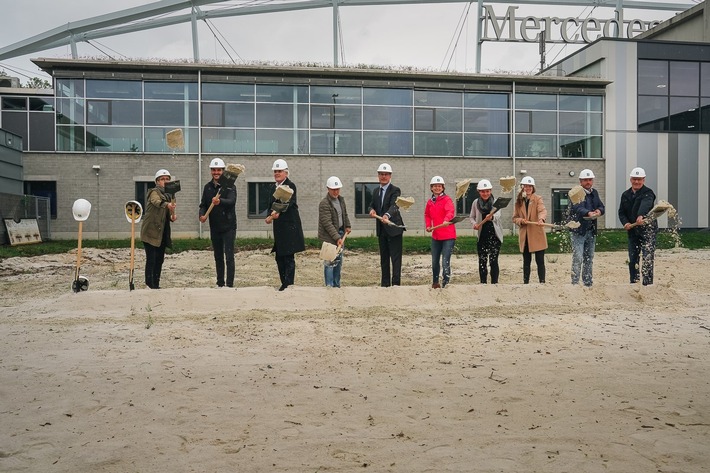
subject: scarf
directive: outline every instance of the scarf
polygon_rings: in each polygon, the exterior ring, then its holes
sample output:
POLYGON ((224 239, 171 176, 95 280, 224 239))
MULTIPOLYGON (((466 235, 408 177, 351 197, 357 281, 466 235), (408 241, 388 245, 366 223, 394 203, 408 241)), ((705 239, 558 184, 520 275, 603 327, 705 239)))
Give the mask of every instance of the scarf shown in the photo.
POLYGON ((493 195, 491 195, 488 200, 484 201, 479 197, 477 200, 477 204, 478 210, 482 213, 484 217, 490 213, 492 211, 494 199, 493 195))

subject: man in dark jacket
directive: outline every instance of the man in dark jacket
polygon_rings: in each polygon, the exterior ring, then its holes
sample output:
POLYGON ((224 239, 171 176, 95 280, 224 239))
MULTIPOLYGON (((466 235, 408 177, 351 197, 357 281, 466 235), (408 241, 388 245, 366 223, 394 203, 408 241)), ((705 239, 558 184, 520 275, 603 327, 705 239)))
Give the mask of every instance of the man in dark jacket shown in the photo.
POLYGON ((235 208, 237 195, 235 187, 221 188, 219 181, 225 169, 225 162, 219 158, 214 158, 210 163, 210 168, 212 179, 204 187, 199 208, 199 220, 204 224, 209 217, 210 236, 213 249, 217 276, 217 285, 222 288, 226 282, 227 287, 234 287, 235 269, 234 244, 237 226, 235 208), (206 214, 211 205, 214 205, 207 218, 206 214), (225 260, 227 272, 225 281, 225 260))
POLYGON ((294 284, 295 278, 295 254, 305 250, 305 242, 297 202, 297 192, 296 185, 288 178, 289 172, 287 162, 282 159, 277 159, 273 164, 272 168, 275 182, 272 187, 272 194, 267 208, 272 209, 275 203, 281 204, 279 210, 267 216, 265 220, 267 224, 273 223, 274 243, 272 250, 275 254, 281 285, 278 290, 283 291, 289 286, 294 284), (273 195, 279 185, 288 186, 293 192, 288 202, 278 202, 273 195))
POLYGON ((378 216, 382 218, 376 221, 376 233, 378 237, 381 271, 381 287, 399 286, 401 282, 401 266, 402 260, 403 228, 391 225, 388 222, 403 226, 403 223, 399 209, 395 204, 396 200, 401 194, 400 189, 391 183, 392 169, 389 164, 383 163, 377 168, 379 185, 373 192, 369 215, 373 217, 378 216))
POLYGON ((654 206, 656 196, 652 190, 644 185, 646 174, 643 168, 637 167, 632 170, 630 176, 631 187, 622 193, 618 215, 620 220, 627 232, 628 238, 628 251, 630 282, 635 284, 640 278, 639 273, 641 269, 642 285, 653 284, 654 258, 658 225, 656 219, 645 223, 644 218, 654 206), (643 266, 639 266, 642 259, 643 266))
POLYGON ((583 169, 579 175, 579 182, 585 193, 585 198, 577 204, 571 204, 570 213, 571 220, 581 223, 579 227, 571 230, 572 258, 572 269, 571 280, 572 284, 578 284, 581 276, 584 286, 592 287, 593 263, 597 230, 597 218, 605 214, 605 207, 599 196, 598 192, 593 186, 595 175, 590 169, 583 169))

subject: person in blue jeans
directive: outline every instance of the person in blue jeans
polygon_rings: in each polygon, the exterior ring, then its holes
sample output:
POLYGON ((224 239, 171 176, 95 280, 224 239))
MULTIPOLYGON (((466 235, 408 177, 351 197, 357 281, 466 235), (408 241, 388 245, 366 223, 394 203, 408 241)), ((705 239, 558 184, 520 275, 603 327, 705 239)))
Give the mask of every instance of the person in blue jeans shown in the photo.
MULTIPOLYGON (((330 243, 340 247, 343 245, 343 237, 351 232, 351 226, 344 198, 340 196, 340 191, 342 187, 342 182, 337 176, 332 176, 326 181, 327 194, 321 201, 319 205, 318 237, 321 241, 330 243)), ((324 273, 325 285, 331 287, 340 287, 341 283, 341 274, 343 259, 343 252, 341 252, 333 262, 324 261, 324 273)))
POLYGON ((452 199, 445 192, 445 182, 441 176, 435 176, 430 180, 431 198, 426 202, 424 217, 426 231, 432 235, 431 247, 432 257, 432 288, 436 289, 446 287, 450 280, 451 274, 450 261, 456 239, 456 227, 450 221, 455 215, 455 206, 452 199), (440 272, 442 277, 440 283, 440 272))
POLYGON ((622 193, 618 214, 620 220, 627 232, 628 240, 628 252, 630 283, 634 284, 642 280, 643 286, 653 284, 654 276, 654 259, 656 244, 656 237, 658 230, 658 224, 656 220, 646 222, 644 218, 654 206, 656 197, 654 192, 645 185, 646 172, 643 168, 637 167, 631 170, 630 179, 631 187, 622 193))
POLYGON ((580 275, 584 286, 591 287, 593 276, 593 262, 597 230, 597 218, 605 214, 605 207, 599 196, 598 192, 593 186, 595 175, 590 169, 583 169, 579 175, 579 182, 585 193, 585 198, 577 204, 570 203, 570 220, 580 223, 579 227, 571 230, 572 257, 571 282, 575 285, 579 283, 580 275))

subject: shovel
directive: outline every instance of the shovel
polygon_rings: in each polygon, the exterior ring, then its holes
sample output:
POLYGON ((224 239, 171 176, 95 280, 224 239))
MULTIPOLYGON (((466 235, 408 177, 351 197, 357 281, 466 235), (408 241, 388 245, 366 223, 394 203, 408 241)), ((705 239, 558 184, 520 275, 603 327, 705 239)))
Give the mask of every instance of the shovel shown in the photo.
POLYGON ((379 220, 384 224, 398 228, 406 229, 406 226, 404 225, 399 225, 389 220, 385 221, 384 220, 381 216, 377 215, 374 215, 373 217, 379 220))
MULTIPOLYGON (((219 198, 223 189, 227 189, 233 186, 236 181, 238 177, 245 169, 244 165, 238 164, 228 164, 220 177, 218 181, 220 187, 215 197, 219 198)), ((215 204, 212 202, 209 207, 204 216, 206 218, 208 217, 212 210, 215 204)))
POLYGON ((667 212, 669 213, 669 216, 674 217, 677 213, 673 205, 665 201, 661 200, 647 213, 642 222, 638 223, 631 223, 630 228, 642 225, 645 225, 659 218, 667 212))
POLYGON ((125 206, 125 215, 127 219, 131 224, 131 241, 130 258, 129 281, 129 291, 135 290, 134 281, 135 241, 135 224, 141 221, 142 215, 142 207, 140 203, 136 201, 128 201, 125 206))
POLYGON ((82 247, 82 240, 83 222, 88 219, 91 208, 91 203, 84 199, 78 199, 73 203, 72 212, 75 220, 79 222, 78 237, 77 259, 76 263, 74 280, 72 282, 72 289, 75 293, 88 290, 89 283, 88 279, 80 275, 80 271, 82 247))
POLYGON ((581 224, 575 221, 571 221, 563 225, 548 223, 544 223, 540 224, 536 222, 530 221, 524 222, 529 225, 537 225, 551 228, 554 230, 570 230, 574 229, 579 228, 581 224))
MULTIPOLYGON (((463 216, 456 216, 454 217, 447 222, 450 224, 455 224, 467 219, 469 217, 463 216)), ((432 232, 437 229, 442 227, 446 225, 444 223, 433 226, 431 230, 432 232)))
POLYGON ((320 253, 320 257, 324 262, 329 263, 333 263, 342 252, 344 248, 344 243, 347 236, 347 233, 342 237, 341 244, 337 246, 331 243, 324 241, 322 245, 320 253))
POLYGON ((277 200, 272 205, 271 210, 272 208, 271 216, 282 213, 287 209, 294 192, 288 185, 278 185, 272 196, 277 200))
MULTIPOLYGON (((170 194, 171 198, 171 203, 176 203, 175 194, 181 190, 180 180, 176 180, 174 181, 169 181, 165 183, 164 188, 166 193, 170 194)), ((171 215, 173 218, 175 214, 174 210, 171 210, 171 215)))

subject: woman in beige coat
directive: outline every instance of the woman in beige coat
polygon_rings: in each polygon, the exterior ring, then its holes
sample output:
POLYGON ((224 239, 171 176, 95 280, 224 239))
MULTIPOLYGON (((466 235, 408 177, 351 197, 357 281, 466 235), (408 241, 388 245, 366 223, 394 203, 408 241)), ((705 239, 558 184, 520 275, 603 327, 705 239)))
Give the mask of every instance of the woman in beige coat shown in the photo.
POLYGON ((519 226, 519 246, 523 256, 523 272, 524 284, 529 284, 532 255, 534 252, 539 282, 545 284, 545 265, 544 254, 547 247, 547 240, 544 227, 540 225, 546 222, 547 214, 542 197, 535 193, 535 181, 531 176, 525 176, 521 182, 522 188, 517 197, 514 205, 513 222, 519 226))

